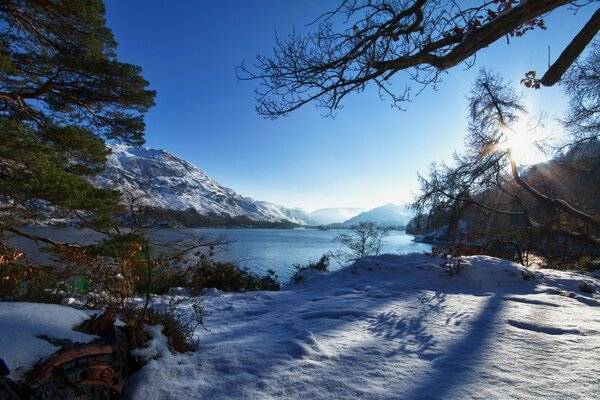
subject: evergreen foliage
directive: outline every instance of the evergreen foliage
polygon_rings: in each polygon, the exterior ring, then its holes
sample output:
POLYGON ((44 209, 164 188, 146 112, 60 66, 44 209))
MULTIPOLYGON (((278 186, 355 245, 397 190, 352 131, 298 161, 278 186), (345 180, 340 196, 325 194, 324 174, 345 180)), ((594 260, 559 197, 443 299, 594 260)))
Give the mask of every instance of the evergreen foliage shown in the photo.
POLYGON ((117 206, 119 194, 113 191, 94 188, 85 178, 102 170, 107 153, 103 140, 112 140, 135 144, 143 143, 144 124, 143 115, 153 104, 154 92, 147 89, 148 83, 140 76, 142 68, 117 61, 115 51, 116 43, 110 30, 105 25, 105 9, 101 0, 7 0, 0 3, 0 41, 2 48, 0 55, 0 193, 1 227, 7 228, 40 216, 40 208, 44 211, 64 209, 91 212, 78 214, 97 225, 109 224, 111 211, 117 206))
POLYGON ((202 260, 196 267, 190 270, 191 278, 191 288, 194 293, 199 293, 205 288, 215 288, 226 292, 268 290, 269 291, 276 291, 280 289, 280 285, 273 270, 268 270, 267 275, 261 276, 251 272, 244 268, 230 262, 222 262, 210 260, 202 260))
POLYGON ((310 262, 306 265, 298 264, 294 265, 295 270, 294 273, 290 279, 290 282, 295 283, 301 282, 304 278, 302 272, 309 270, 315 270, 320 272, 325 273, 329 272, 330 259, 335 255, 331 253, 324 253, 317 262, 310 262))

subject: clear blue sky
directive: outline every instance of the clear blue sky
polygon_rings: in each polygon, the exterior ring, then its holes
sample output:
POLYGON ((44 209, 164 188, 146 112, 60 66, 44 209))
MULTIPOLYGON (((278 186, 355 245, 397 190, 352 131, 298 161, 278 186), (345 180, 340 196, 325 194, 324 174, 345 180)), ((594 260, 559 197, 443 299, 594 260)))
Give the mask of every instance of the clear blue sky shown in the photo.
MULTIPOLYGON (((143 75, 157 92, 156 105, 147 115, 147 146, 167 150, 191 162, 211 177, 243 195, 309 211, 326 207, 361 207, 367 209, 387 203, 410 201, 417 188, 416 171, 425 173, 431 162, 449 159, 453 151, 461 148, 466 116, 465 96, 480 66, 491 67, 516 83, 529 70, 546 71, 549 45, 554 59, 595 10, 597 5, 588 6, 577 15, 564 11, 546 18, 548 30, 531 32, 507 45, 505 39, 478 53, 476 66, 468 71, 462 65, 450 70, 437 91, 427 90, 410 104, 405 112, 393 109, 373 91, 351 96, 334 119, 321 117, 321 110, 310 105, 276 121, 264 119, 254 112, 254 82, 237 82, 235 69, 243 60, 251 64, 257 54, 270 54, 275 32, 285 36, 294 26, 300 30, 317 16, 337 5, 339 1, 327 0, 285 1, 279 0, 194 1, 180 0, 107 0, 107 22, 119 44, 118 53, 121 60, 143 67, 143 75)), ((553 115, 559 112, 565 101, 557 87, 528 93, 527 102, 533 109, 553 115)), ((398 78, 395 83, 402 87, 404 78, 398 78)))

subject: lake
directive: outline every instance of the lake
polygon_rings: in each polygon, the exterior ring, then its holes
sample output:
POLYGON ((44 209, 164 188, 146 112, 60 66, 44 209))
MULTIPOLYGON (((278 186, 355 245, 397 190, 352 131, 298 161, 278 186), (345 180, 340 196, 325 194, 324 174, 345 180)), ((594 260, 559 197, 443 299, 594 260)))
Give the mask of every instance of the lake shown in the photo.
MULTIPOLYGON (((325 253, 339 250, 341 245, 333 239, 346 230, 287 229, 210 229, 157 229, 150 234, 159 240, 177 241, 189 235, 198 235, 214 237, 222 236, 232 241, 228 249, 219 251, 215 255, 220 261, 233 261, 261 275, 266 273, 268 269, 274 270, 280 281, 287 281, 294 271, 294 265, 304 265, 316 261, 325 253)), ((413 236, 401 231, 391 231, 389 235, 385 238, 382 253, 402 254, 423 252, 432 250, 430 244, 412 242, 413 236)), ((43 236, 52 234, 56 240, 83 243, 92 241, 99 236, 91 231, 83 231, 71 228, 55 229, 44 227, 32 227, 25 230, 43 236)), ((331 261, 331 268, 335 269, 341 266, 335 261, 331 261)), ((27 243, 28 251, 35 246, 31 243, 27 243)))

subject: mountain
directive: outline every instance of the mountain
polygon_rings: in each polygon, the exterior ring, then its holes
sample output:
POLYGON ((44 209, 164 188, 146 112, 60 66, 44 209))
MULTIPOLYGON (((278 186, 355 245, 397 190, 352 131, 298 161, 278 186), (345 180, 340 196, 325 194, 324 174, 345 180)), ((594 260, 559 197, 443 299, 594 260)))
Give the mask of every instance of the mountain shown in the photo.
POLYGON ((315 225, 326 225, 336 223, 340 223, 359 214, 365 210, 358 208, 325 208, 316 210, 308 214, 308 216, 317 222, 315 225))
POLYGON ((304 222, 304 224, 313 226, 322 225, 317 220, 312 217, 313 216, 300 208, 292 208, 290 209, 286 209, 289 213, 289 215, 299 220, 304 222))
POLYGON ((373 222, 380 226, 387 226, 406 225, 412 217, 412 212, 407 206, 403 205, 386 204, 386 205, 363 212, 343 222, 343 225, 348 226, 356 225, 361 222, 373 222))
POLYGON ((256 221, 273 222, 290 222, 301 225, 309 225, 315 222, 306 213, 299 209, 290 209, 271 203, 241 196, 231 189, 221 185, 209 177, 192 164, 165 151, 139 147, 134 147, 118 144, 109 145, 112 152, 108 157, 105 171, 90 180, 99 187, 114 188, 140 198, 139 205, 171 210, 186 210, 192 208, 202 215, 213 215, 233 217, 246 217, 256 221))

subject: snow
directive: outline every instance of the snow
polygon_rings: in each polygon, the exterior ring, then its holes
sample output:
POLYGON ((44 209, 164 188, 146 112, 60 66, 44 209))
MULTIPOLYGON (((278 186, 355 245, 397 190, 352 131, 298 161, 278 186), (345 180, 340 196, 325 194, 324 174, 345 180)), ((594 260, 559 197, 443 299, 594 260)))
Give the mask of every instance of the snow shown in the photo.
POLYGON ((323 209, 318 209, 313 211, 309 214, 312 219, 316 220, 316 223, 326 225, 334 223, 341 223, 361 213, 366 210, 359 208, 327 208, 323 209))
POLYGON ((407 205, 397 205, 389 203, 388 204, 363 212, 343 222, 343 225, 350 226, 363 222, 373 222, 380 226, 406 225, 414 217, 414 213, 407 205))
POLYGON ((61 348, 54 345, 49 341, 66 340, 77 343, 86 343, 91 341, 96 337, 71 330, 87 319, 89 315, 83 311, 64 306, 48 304, 0 302, 0 357, 4 360, 11 371, 11 377, 17 379, 34 364, 41 359, 45 359, 61 348))
POLYGON ((146 362, 154 358, 157 359, 167 358, 171 357, 168 344, 168 339, 162 334, 163 326, 161 325, 157 325, 153 326, 146 326, 145 329, 151 339, 146 344, 144 348, 136 349, 131 351, 132 356, 139 360, 146 362))
POLYGON ((527 399, 550 398, 590 399, 599 394, 600 354, 600 282, 597 278, 572 272, 532 271, 503 260, 480 256, 466 258, 463 271, 450 277, 435 259, 418 255, 400 256, 386 255, 363 260, 351 267, 329 274, 306 274, 300 283, 290 285, 280 292, 225 293, 214 290, 206 291, 202 301, 209 315, 204 318, 210 332, 197 331, 200 346, 197 352, 154 360, 131 378, 126 399, 194 399, 198 398, 323 399, 357 398, 366 399, 527 399), (595 294, 583 294, 578 288, 585 281, 595 289, 595 294))
MULTIPOLYGON (((372 399, 593 399, 600 393, 600 276, 570 272, 528 269, 503 260, 481 256, 466 257, 459 274, 450 276, 440 264, 440 259, 414 255, 385 255, 365 259, 333 273, 305 273, 302 280, 277 292, 225 293, 215 289, 206 289, 201 297, 207 331, 197 328, 198 350, 186 354, 169 353, 160 326, 149 327, 150 343, 133 353, 150 361, 129 379, 125 399, 336 399, 349 398, 372 399), (579 290, 584 282, 593 294, 579 290)), ((3 340, 9 323, 15 336, 23 330, 29 338, 33 331, 43 332, 59 318, 41 318, 47 306, 0 303, 0 326, 3 340)), ((84 313, 59 306, 61 335, 78 335, 68 330, 72 323, 85 317, 84 313)), ((172 304, 169 296, 155 298, 154 306, 172 304)), ((188 310, 190 298, 180 296, 180 311, 188 310)), ((29 342, 12 342, 8 347, 30 346, 29 342)))
POLYGON ((106 166, 103 172, 90 179, 94 185, 106 188, 116 188, 125 193, 129 193, 138 198, 139 205, 149 206, 173 210, 185 210, 192 208, 202 215, 210 215, 245 216, 258 221, 278 222, 282 220, 304 225, 314 222, 302 210, 291 210, 279 205, 242 196, 213 180, 192 164, 165 151, 141 147, 134 147, 121 144, 108 144, 111 153, 107 158, 106 166))

